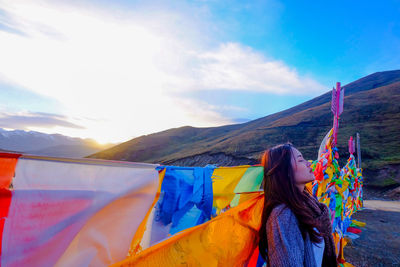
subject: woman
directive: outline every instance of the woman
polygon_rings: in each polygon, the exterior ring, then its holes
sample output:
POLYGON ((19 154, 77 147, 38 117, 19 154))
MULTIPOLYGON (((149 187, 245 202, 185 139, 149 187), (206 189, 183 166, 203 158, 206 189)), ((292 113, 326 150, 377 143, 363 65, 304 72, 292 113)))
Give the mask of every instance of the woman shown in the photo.
POLYGON ((290 144, 282 144, 267 150, 262 157, 262 164, 264 168, 264 187, 265 197, 261 227, 259 233, 259 252, 269 266, 337 266, 335 251, 329 214, 329 210, 325 204, 318 202, 306 188, 305 184, 314 180, 314 176, 309 162, 305 160, 300 152, 290 144))

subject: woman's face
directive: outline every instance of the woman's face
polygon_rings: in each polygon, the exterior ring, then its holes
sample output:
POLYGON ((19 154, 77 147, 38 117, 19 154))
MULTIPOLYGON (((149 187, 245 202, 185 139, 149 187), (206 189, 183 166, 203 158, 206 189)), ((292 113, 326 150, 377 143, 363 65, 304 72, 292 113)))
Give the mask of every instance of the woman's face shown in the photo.
POLYGON ((313 172, 312 173, 311 163, 304 159, 302 155, 296 148, 292 147, 292 157, 291 164, 293 169, 294 177, 297 186, 304 187, 305 184, 314 180, 315 178, 313 172))

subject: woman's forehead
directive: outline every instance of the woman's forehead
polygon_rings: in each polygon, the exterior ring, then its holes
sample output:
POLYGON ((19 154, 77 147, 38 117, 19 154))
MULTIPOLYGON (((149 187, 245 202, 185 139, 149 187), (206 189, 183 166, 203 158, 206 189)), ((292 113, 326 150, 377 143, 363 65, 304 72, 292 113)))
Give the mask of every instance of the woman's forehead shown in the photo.
POLYGON ((292 147, 292 150, 294 158, 301 157, 302 157, 302 156, 301 152, 296 149, 297 148, 292 147))

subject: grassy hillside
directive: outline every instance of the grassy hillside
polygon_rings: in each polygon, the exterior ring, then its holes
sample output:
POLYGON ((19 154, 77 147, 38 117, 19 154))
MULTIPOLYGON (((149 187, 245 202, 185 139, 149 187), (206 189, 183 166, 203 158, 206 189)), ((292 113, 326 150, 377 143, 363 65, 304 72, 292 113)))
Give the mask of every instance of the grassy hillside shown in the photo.
MULTIPOLYGON (((307 158, 316 159, 319 145, 323 137, 332 125, 332 114, 330 110, 331 91, 304 103, 284 111, 267 116, 247 123, 218 127, 206 128, 182 127, 139 137, 91 156, 97 158, 112 159, 170 164, 195 165, 210 163, 222 163, 213 161, 212 155, 218 155, 220 161, 222 153, 231 158, 229 162, 234 165, 236 157, 242 165, 244 158, 248 158, 250 163, 254 163, 262 152, 267 148, 276 144, 289 141, 299 148, 307 158)), ((343 160, 347 159, 347 141, 350 135, 355 136, 356 131, 360 133, 362 148, 363 168, 373 171, 389 164, 400 164, 400 71, 389 71, 372 74, 345 86, 345 92, 344 111, 340 119, 340 126, 338 140, 338 146, 343 160)))

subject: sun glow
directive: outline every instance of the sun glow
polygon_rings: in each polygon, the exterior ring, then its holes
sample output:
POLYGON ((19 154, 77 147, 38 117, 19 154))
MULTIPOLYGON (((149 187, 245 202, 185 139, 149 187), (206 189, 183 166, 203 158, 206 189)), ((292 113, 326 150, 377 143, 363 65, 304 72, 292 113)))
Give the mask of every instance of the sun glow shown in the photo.
MULTIPOLYGON (((211 90, 248 90, 262 92, 288 93, 288 87, 294 92, 302 92, 306 90, 320 90, 321 86, 313 80, 301 77, 295 71, 279 61, 268 61, 261 53, 236 43, 223 43, 208 41, 215 37, 211 27, 201 19, 190 16, 190 12, 177 12, 173 10, 123 10, 85 4, 73 5, 68 2, 41 1, 15 0, 1 3, 4 16, 0 18, 0 23, 8 27, 8 31, 0 30, 0 80, 54 100, 61 104, 58 111, 68 123, 51 126, 27 125, 23 128, 44 132, 87 138, 93 138, 102 143, 125 141, 140 135, 186 125, 197 126, 215 126, 233 123, 233 119, 221 114, 226 107, 208 104, 197 99, 182 96, 185 92, 211 90)), ((235 111, 240 107, 232 107, 235 111)))
MULTIPOLYGON (((119 19, 99 13, 90 13, 81 9, 74 9, 68 6, 36 5, 30 1, 23 2, 19 1, 5 6, 5 10, 12 14, 15 26, 24 31, 23 35, 0 31, 0 44, 2 42, 0 70, 6 80, 45 96, 56 99, 61 102, 70 122, 84 127, 86 129, 73 129, 57 126, 46 132, 58 131, 68 135, 94 138, 101 143, 122 141, 143 133, 193 122, 190 112, 183 112, 179 102, 166 95, 165 85, 174 80, 160 70, 160 64, 164 64, 162 58, 181 44, 162 33, 152 30, 143 23, 132 20, 119 19), (168 118, 174 118, 175 123, 168 122, 168 118)), ((47 131, 41 128, 30 127, 31 130, 47 131)), ((196 123, 207 125, 207 119, 196 123)), ((219 118, 216 114, 211 115, 219 118)))

